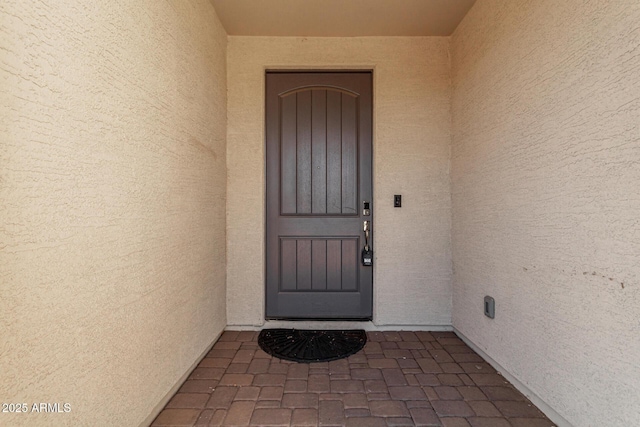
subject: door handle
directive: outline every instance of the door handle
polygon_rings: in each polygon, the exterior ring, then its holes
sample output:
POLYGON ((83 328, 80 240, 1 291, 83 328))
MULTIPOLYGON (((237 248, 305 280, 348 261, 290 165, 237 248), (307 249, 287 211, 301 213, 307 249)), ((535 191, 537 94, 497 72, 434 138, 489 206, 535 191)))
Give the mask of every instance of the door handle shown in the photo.
POLYGON ((369 244, 368 244, 370 228, 370 222, 369 220, 365 220, 363 223, 363 230, 365 234, 365 250, 369 250, 369 244))
POLYGON ((363 223, 363 229, 365 236, 365 243, 364 247, 362 251, 362 264, 365 266, 372 266, 373 256, 373 252, 369 245, 369 237, 371 226, 370 220, 365 220, 363 223))

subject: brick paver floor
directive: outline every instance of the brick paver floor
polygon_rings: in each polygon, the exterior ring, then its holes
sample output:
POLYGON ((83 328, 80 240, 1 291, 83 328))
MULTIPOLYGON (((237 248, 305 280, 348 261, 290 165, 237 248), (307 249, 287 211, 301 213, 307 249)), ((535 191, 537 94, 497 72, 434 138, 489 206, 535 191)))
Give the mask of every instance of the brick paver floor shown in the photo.
POLYGON ((452 332, 368 332, 368 342, 362 351, 346 359, 326 363, 300 364, 272 358, 257 346, 257 332, 226 331, 155 420, 153 426, 358 426, 529 427, 549 427, 554 425, 527 399, 452 332))

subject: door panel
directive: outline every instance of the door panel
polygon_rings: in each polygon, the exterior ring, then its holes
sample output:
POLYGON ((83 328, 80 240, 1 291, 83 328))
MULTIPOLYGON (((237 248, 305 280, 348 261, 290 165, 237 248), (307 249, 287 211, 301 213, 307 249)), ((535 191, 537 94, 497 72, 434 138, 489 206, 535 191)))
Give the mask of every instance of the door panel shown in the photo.
POLYGON ((336 90, 311 89, 298 91, 284 95, 280 98, 281 116, 281 139, 280 143, 281 169, 281 211, 282 215, 295 214, 339 214, 356 215, 358 207, 358 163, 357 100, 355 96, 336 90))
POLYGON ((372 267, 361 266, 360 251, 364 245, 362 223, 365 219, 371 221, 373 216, 362 217, 362 201, 371 201, 372 192, 371 165, 371 118, 372 114, 371 73, 267 73, 266 112, 267 147, 267 318, 370 318, 372 307, 372 267))
POLYGON ((342 239, 337 238, 329 239, 310 239, 280 238, 280 292, 302 292, 311 291, 315 292, 334 291, 358 291, 360 286, 358 278, 358 238, 347 237, 342 239))

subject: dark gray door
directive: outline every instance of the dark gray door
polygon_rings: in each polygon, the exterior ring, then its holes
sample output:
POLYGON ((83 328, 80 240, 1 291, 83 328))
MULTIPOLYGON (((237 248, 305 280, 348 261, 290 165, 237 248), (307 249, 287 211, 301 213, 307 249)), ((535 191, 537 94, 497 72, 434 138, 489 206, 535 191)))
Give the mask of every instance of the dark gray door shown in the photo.
POLYGON ((300 73, 270 72, 266 74, 266 159, 267 181, 266 318, 349 319, 370 319, 372 315, 372 266, 362 266, 361 253, 364 246, 363 220, 373 222, 372 209, 369 216, 363 216, 363 203, 372 201, 372 76, 370 72, 300 73))

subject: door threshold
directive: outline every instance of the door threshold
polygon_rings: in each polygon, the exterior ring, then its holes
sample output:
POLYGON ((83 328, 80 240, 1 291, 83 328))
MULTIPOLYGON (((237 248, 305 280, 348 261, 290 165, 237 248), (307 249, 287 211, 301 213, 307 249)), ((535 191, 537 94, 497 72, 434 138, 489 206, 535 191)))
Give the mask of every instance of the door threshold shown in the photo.
POLYGON ((276 318, 266 318, 265 320, 266 322, 275 321, 283 321, 300 322, 304 321, 315 322, 369 322, 373 320, 370 318, 289 318, 291 317, 284 318, 280 318, 274 317, 276 318))
POLYGON ((294 320, 290 319, 269 319, 271 320, 266 320, 262 328, 265 329, 298 329, 321 330, 343 330, 356 329, 373 330, 375 327, 371 320, 321 319, 311 320, 313 319, 298 319, 294 320))
POLYGON ((440 324, 391 324, 377 325, 370 321, 328 321, 324 320, 318 321, 312 321, 308 320, 300 321, 278 320, 267 320, 261 325, 228 325, 224 330, 235 331, 260 331, 264 329, 274 329, 278 328, 295 329, 324 330, 353 329, 363 329, 366 331, 423 331, 453 331, 452 325, 440 324))

